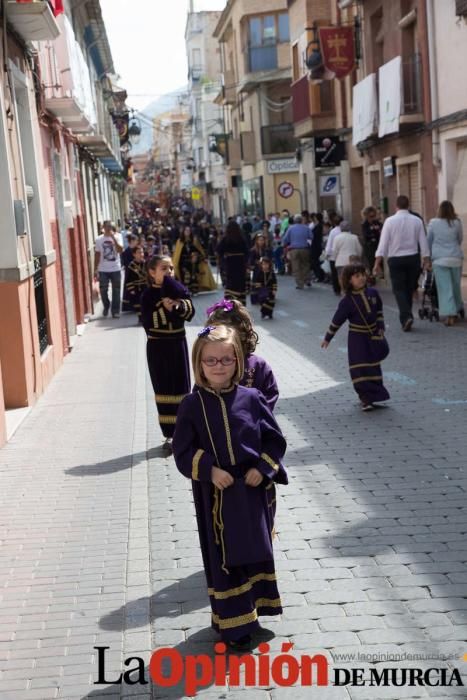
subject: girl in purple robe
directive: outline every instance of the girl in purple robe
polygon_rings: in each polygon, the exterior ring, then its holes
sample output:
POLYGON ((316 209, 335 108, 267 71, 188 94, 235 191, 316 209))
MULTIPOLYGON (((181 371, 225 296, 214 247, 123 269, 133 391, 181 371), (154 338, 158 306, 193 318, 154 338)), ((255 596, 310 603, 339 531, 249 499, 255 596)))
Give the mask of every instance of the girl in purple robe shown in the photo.
POLYGON ((347 321, 349 322, 348 347, 349 368, 353 386, 361 401, 361 407, 363 411, 373 410, 375 404, 390 399, 389 391, 384 387, 380 361, 375 361, 375 357, 372 344, 380 342, 386 344, 384 337, 385 328, 381 298, 375 288, 367 288, 366 270, 363 264, 352 264, 344 267, 342 272, 341 283, 342 288, 345 293, 338 306, 321 347, 326 349, 340 327, 347 321))
POLYGON ((192 360, 197 390, 185 398, 180 405, 173 442, 173 451, 177 467, 184 476, 191 479, 201 548, 212 612, 212 626, 230 648, 237 650, 250 649, 253 633, 260 631, 258 615, 280 615, 282 608, 277 586, 272 545, 274 518, 270 495, 274 490, 274 482, 287 485, 287 476, 281 461, 286 449, 286 442, 263 396, 257 390, 244 388, 238 384, 243 375, 243 355, 240 338, 233 328, 221 325, 205 327, 200 333, 193 347, 192 360))
POLYGON ((272 370, 268 363, 262 358, 254 354, 258 340, 258 334, 254 331, 251 317, 245 306, 235 299, 224 299, 207 309, 208 318, 205 325, 216 325, 223 324, 235 328, 239 335, 244 355, 244 374, 240 381, 241 385, 250 388, 256 388, 263 394, 271 411, 273 411, 279 396, 278 386, 272 370))
POLYGON ((174 267, 170 257, 155 256, 148 262, 148 278, 151 286, 145 290, 141 296, 141 316, 143 325, 147 334, 147 358, 149 371, 154 391, 160 426, 163 435, 166 439, 163 447, 165 451, 171 453, 171 440, 174 432, 177 413, 181 401, 190 391, 190 373, 188 352, 184 323, 192 319, 195 312, 188 290, 174 279, 174 267))

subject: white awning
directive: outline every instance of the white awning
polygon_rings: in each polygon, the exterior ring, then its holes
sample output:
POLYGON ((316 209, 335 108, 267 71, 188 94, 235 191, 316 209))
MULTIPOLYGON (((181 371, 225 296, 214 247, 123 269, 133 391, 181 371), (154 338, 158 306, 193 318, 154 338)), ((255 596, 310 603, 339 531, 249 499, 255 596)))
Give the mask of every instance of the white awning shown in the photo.
POLYGON ((378 74, 379 90, 379 125, 378 136, 381 137, 387 134, 399 131, 399 123, 401 111, 402 95, 402 84, 401 75, 402 67, 401 56, 397 56, 379 68, 378 74))
POLYGON ((355 145, 377 132, 377 104, 376 81, 376 74, 372 73, 353 87, 353 130, 352 143, 355 145))

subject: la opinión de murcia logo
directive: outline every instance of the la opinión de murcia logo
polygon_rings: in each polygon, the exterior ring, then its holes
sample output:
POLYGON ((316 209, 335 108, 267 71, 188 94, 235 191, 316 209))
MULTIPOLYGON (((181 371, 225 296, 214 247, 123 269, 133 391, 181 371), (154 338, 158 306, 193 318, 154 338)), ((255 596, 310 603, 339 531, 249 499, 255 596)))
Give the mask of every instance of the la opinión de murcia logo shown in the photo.
POLYGON ((206 654, 184 656, 175 648, 162 648, 153 652, 147 670, 144 660, 139 656, 128 657, 123 664, 126 668, 117 677, 108 678, 105 665, 108 646, 95 646, 98 657, 98 678, 94 685, 146 685, 151 682, 159 688, 172 688, 184 683, 186 697, 196 696, 199 689, 213 685, 219 687, 258 687, 290 687, 296 685, 303 687, 320 686, 348 686, 413 687, 422 686, 437 687, 464 686, 457 668, 368 668, 330 668, 328 658, 323 654, 294 656, 290 653, 294 645, 288 642, 282 644, 281 653, 271 659, 269 643, 259 643, 257 654, 227 655, 226 645, 220 641, 214 645, 214 658, 206 654))

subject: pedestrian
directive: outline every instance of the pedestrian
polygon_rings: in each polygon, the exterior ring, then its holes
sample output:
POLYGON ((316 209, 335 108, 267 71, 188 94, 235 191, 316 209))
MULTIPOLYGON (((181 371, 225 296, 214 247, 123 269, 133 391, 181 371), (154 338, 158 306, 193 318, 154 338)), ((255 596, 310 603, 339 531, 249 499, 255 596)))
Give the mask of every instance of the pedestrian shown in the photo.
POLYGON ((340 224, 341 233, 335 236, 333 244, 333 253, 335 257, 335 266, 338 276, 340 276, 344 267, 349 264, 356 262, 361 262, 362 247, 357 236, 351 233, 349 222, 342 220, 340 224))
POLYGON ((133 260, 133 251, 138 245, 139 241, 138 236, 130 233, 126 236, 127 242, 127 246, 121 254, 121 260, 122 266, 126 269, 130 264, 133 260))
POLYGON ((461 287, 461 282, 463 259, 462 243, 463 239, 463 232, 462 223, 455 212, 453 205, 450 201, 446 200, 439 205, 437 217, 429 221, 427 241, 431 256, 438 297, 439 314, 445 317, 445 325, 452 326, 464 312, 461 287))
POLYGON ((349 370, 353 386, 359 397, 362 411, 371 411, 376 403, 385 401, 391 397, 384 386, 380 362, 389 354, 389 348, 384 335, 385 328, 382 301, 376 289, 368 287, 365 266, 359 262, 344 267, 341 277, 341 283, 344 295, 340 301, 329 328, 320 347, 326 349, 341 326, 347 321, 349 322, 348 349, 349 370))
POLYGON ((248 263, 249 249, 245 241, 240 228, 234 220, 228 222, 224 236, 219 243, 217 250, 219 261, 219 267, 223 270, 225 277, 225 295, 227 298, 236 299, 246 306, 247 280, 247 267, 248 263))
POLYGON ((335 239, 341 232, 340 224, 344 218, 334 213, 331 216, 331 228, 327 239, 325 251, 326 257, 329 262, 330 268, 331 279, 334 292, 339 297, 341 293, 341 289, 335 262, 335 253, 333 247, 335 239))
POLYGON ((373 206, 368 206, 363 211, 363 215, 364 219, 362 223, 361 230, 364 257, 368 266, 369 272, 373 270, 375 262, 375 254, 379 243, 382 227, 382 223, 378 216, 377 209, 373 206))
POLYGON ((421 266, 420 255, 423 259, 422 264, 425 269, 430 268, 430 253, 422 220, 409 212, 409 198, 404 195, 398 195, 396 202, 397 213, 385 220, 381 233, 380 241, 375 256, 375 264, 372 272, 376 276, 382 273, 383 258, 387 258, 393 291, 399 310, 399 319, 404 332, 410 331, 413 324, 412 306, 414 293, 417 289, 421 266))
POLYGON ((222 326, 207 326, 198 335, 193 347, 192 360, 197 390, 185 398, 180 406, 173 444, 175 461, 179 471, 191 480, 201 549, 212 613, 211 625, 228 647, 235 651, 250 650, 255 633, 261 632, 258 616, 282 614, 282 605, 277 585, 272 544, 274 521, 271 499, 274 483, 287 484, 287 475, 281 461, 286 449, 286 442, 273 416, 260 392, 238 385, 244 370, 240 339, 233 328, 222 326))
POLYGON ((244 374, 240 381, 241 386, 258 389, 263 395, 271 411, 273 411, 279 397, 279 392, 276 379, 270 366, 263 358, 254 354, 259 340, 258 335, 254 329, 251 317, 246 307, 236 300, 224 299, 207 309, 208 318, 205 325, 226 325, 235 329, 240 338, 244 360, 244 374))
POLYGON ((170 452, 172 439, 179 405, 184 397, 191 390, 188 350, 186 341, 185 322, 191 321, 195 312, 188 290, 174 279, 174 267, 170 257, 155 256, 148 262, 148 281, 150 285, 141 295, 141 308, 142 322, 147 335, 147 360, 159 418, 159 424, 165 440, 163 448, 166 452, 170 452))
POLYGON ((141 303, 140 305, 141 296, 147 285, 147 275, 144 260, 144 249, 140 246, 132 249, 133 255, 133 260, 128 266, 125 271, 125 276, 122 307, 122 311, 132 311, 136 313, 139 319, 141 319, 141 303))
POLYGON ((95 256, 94 261, 95 279, 99 281, 100 294, 103 304, 103 316, 107 317, 111 308, 112 318, 119 318, 120 314, 122 269, 121 254, 123 251, 123 243, 121 235, 115 231, 110 221, 104 221, 102 234, 98 236, 95 242, 95 256), (109 283, 111 284, 112 290, 112 294, 111 301, 109 300, 108 291, 109 283))
POLYGON ((268 238, 262 233, 260 232, 256 234, 253 247, 250 249, 248 265, 254 275, 255 268, 259 269, 260 265, 260 259, 271 254, 268 238))
POLYGON ((259 303, 262 319, 273 319, 273 313, 277 291, 277 278, 272 267, 272 260, 268 257, 262 257, 259 262, 259 267, 257 266, 253 272, 251 300, 252 304, 259 303))
POLYGON ((185 224, 175 246, 174 256, 175 276, 181 282, 195 295, 200 291, 211 291, 217 288, 216 284, 206 260, 206 254, 199 240, 194 236, 191 227, 185 224))
POLYGON ((295 215, 293 225, 288 228, 282 240, 284 246, 288 246, 292 269, 292 273, 294 274, 296 282, 296 289, 303 289, 310 272, 310 247, 312 240, 312 233, 307 225, 303 223, 303 219, 301 215, 295 215))
POLYGON ((315 219, 315 223, 312 230, 313 234, 310 250, 310 266, 315 278, 319 282, 323 282, 325 278, 325 274, 322 268, 320 259, 323 251, 323 218, 322 214, 318 212, 319 213, 314 214, 315 219))

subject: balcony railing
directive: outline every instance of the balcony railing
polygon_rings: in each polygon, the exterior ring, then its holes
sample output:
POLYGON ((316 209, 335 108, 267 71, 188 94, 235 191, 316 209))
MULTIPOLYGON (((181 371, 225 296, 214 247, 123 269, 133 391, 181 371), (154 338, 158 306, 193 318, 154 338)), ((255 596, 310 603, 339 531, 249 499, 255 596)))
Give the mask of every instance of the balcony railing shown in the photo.
POLYGON ((249 46, 247 49, 247 68, 248 72, 253 72, 273 70, 278 69, 278 60, 277 45, 276 42, 259 46, 249 46))
POLYGON ((419 114, 423 112, 422 95, 421 55, 417 53, 402 61, 402 76, 403 96, 402 115, 408 115, 419 114))
POLYGON ((298 141, 294 135, 293 124, 285 124, 283 125, 277 125, 263 126, 261 129, 261 138, 262 154, 267 155, 289 153, 294 152, 298 146, 298 141))

